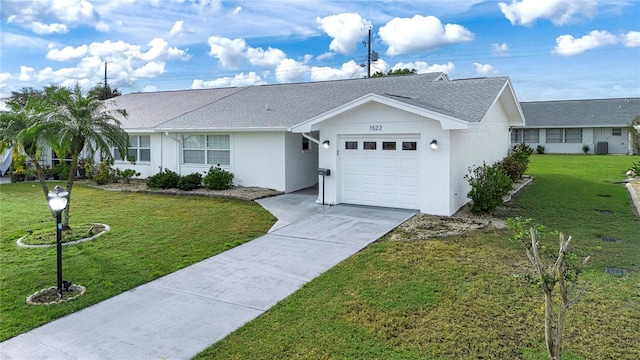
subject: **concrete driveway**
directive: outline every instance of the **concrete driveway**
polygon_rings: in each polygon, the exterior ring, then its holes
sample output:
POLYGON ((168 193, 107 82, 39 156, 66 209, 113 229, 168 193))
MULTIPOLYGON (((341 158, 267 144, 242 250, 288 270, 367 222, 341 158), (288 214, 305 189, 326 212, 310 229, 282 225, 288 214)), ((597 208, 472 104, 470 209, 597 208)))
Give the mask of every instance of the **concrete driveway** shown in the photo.
MULTIPOLYGON (((260 315, 316 277, 381 237, 415 214, 415 211, 340 205, 331 207, 314 205, 309 207, 310 214, 298 220, 295 215, 268 234, 218 255, 8 340, 0 344, 0 359, 188 359, 260 315)), ((270 200, 272 213, 286 210, 295 214, 295 204, 285 205, 292 201, 290 194, 270 200)), ((316 197, 312 196, 305 201, 314 202, 316 197)))

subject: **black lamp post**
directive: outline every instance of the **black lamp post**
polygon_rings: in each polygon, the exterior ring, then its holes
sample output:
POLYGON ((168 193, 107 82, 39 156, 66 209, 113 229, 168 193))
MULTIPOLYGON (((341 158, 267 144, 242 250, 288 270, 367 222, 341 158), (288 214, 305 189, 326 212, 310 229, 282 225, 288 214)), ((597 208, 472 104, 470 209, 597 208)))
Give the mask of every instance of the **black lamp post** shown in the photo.
POLYGON ((62 225, 61 214, 68 204, 69 193, 59 186, 55 186, 53 190, 49 192, 47 197, 49 206, 56 215, 56 236, 57 258, 57 290, 58 298, 62 298, 62 225))

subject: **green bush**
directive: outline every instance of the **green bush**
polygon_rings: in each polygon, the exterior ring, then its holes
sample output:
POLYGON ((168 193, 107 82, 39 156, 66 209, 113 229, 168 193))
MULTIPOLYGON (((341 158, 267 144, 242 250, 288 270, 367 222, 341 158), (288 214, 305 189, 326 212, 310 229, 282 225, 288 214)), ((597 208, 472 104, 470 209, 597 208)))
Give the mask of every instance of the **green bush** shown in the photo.
POLYGON ((116 170, 117 176, 117 177, 121 179, 125 182, 123 183, 129 184, 130 182, 131 177, 136 176, 140 176, 140 173, 135 171, 134 169, 128 169, 122 170, 118 169, 116 170))
POLYGON ((188 191, 193 190, 201 186, 202 182, 202 175, 199 173, 194 173, 180 177, 177 183, 177 188, 181 190, 188 191))
POLYGON ((536 149, 536 152, 539 154, 544 154, 545 151, 545 147, 542 145, 538 145, 536 149))
POLYGON ((97 170, 93 177, 93 181, 98 185, 102 185, 106 184, 115 180, 116 172, 111 166, 113 162, 107 161, 102 161, 98 166, 97 170))
POLYGON ((223 190, 228 189, 232 186, 233 182, 234 175, 230 172, 220 168, 219 165, 215 167, 211 167, 208 172, 205 176, 203 181, 205 185, 208 189, 217 190, 223 190))
POLYGON ((588 154, 590 150, 590 146, 586 144, 584 144, 582 148, 582 150, 584 154, 588 154))
POLYGON ((517 145, 512 148, 512 152, 501 161, 500 165, 506 173, 514 182, 519 180, 528 168, 529 160, 530 156, 534 151, 530 146, 525 143, 520 143, 522 144, 517 145))
POLYGON ((513 182, 504 170, 503 166, 499 163, 490 166, 485 163, 481 166, 469 168, 469 173, 464 177, 468 182, 472 189, 468 192, 467 196, 473 200, 472 204, 471 211, 475 213, 492 213, 499 205, 503 203, 503 198, 512 188, 513 182))
POLYGON ((167 169, 147 178, 146 185, 150 188, 159 188, 163 189, 176 188, 180 177, 177 173, 167 169))

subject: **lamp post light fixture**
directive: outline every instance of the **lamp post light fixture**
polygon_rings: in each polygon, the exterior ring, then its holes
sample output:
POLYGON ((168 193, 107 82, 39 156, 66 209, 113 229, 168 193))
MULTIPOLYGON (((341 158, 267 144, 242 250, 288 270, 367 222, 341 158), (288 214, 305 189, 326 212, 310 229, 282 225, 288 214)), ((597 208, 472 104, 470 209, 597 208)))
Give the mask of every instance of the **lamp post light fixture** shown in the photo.
POLYGON ((329 149, 330 145, 330 141, 328 140, 324 140, 322 144, 324 149, 329 149))
POLYGON ((430 146, 433 151, 436 151, 438 149, 438 145, 437 140, 433 140, 430 142, 430 146))
POLYGON ((49 192, 47 198, 50 209, 56 214, 56 237, 57 259, 57 293, 59 300, 62 296, 62 226, 61 213, 67 206, 69 197, 69 193, 59 186, 55 186, 52 191, 49 192))

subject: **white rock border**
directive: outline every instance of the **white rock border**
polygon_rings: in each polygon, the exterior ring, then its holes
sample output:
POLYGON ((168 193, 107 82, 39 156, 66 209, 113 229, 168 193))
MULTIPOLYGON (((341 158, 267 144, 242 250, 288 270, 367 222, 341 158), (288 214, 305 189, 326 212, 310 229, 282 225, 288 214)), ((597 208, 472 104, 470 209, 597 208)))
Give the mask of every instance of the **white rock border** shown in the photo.
POLYGON ((62 303, 74 300, 85 293, 86 289, 84 286, 80 285, 72 284, 69 288, 75 291, 80 291, 77 295, 66 299, 62 299, 52 302, 43 303, 39 302, 34 302, 33 299, 45 293, 53 291, 57 291, 57 287, 52 287, 43 289, 31 295, 25 300, 28 305, 50 305, 62 303))
MULTIPOLYGON (((96 223, 87 223, 90 225, 101 225, 105 227, 103 231, 90 237, 81 239, 80 240, 63 243, 62 246, 75 245, 84 242, 93 240, 107 232, 110 231, 110 226, 106 224, 96 223)), ((28 248, 42 248, 55 247, 57 244, 43 244, 39 245, 25 244, 21 241, 29 235, 25 235, 17 240, 16 243, 19 247, 28 248)))

